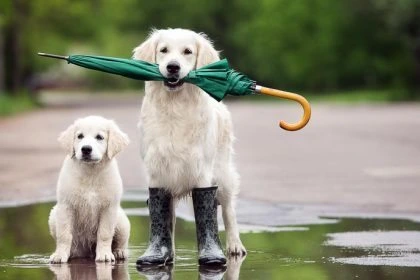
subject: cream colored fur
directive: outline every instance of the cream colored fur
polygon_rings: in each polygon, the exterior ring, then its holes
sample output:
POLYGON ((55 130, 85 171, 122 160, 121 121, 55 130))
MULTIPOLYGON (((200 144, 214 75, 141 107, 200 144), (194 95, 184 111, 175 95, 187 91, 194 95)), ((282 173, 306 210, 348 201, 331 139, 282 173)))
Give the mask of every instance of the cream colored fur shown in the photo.
POLYGON ((130 229, 130 224, 127 217, 120 206, 120 201, 122 194, 122 182, 114 156, 124 148, 129 142, 127 135, 122 132, 113 121, 96 116, 90 116, 75 121, 69 128, 60 135, 59 141, 66 150, 68 154, 65 159, 59 175, 57 186, 57 203, 50 212, 49 225, 51 234, 56 241, 56 249, 50 258, 50 263, 66 263, 70 257, 91 257, 96 256, 96 261, 112 261, 127 258, 127 248, 130 229), (87 145, 92 147, 91 159, 87 161, 83 159, 81 148, 87 145), (100 135, 104 139, 95 139, 100 135))
MULTIPOLYGON (((201 188, 218 185, 218 200, 222 207, 223 218, 227 235, 227 252, 233 255, 245 254, 245 249, 241 242, 237 226, 234 202, 239 189, 239 176, 236 171, 233 161, 233 144, 234 138, 231 117, 227 107, 222 103, 215 100, 202 90, 194 85, 186 83, 175 89, 170 89, 161 82, 145 82, 145 96, 143 100, 139 125, 141 136, 141 152, 146 168, 149 186, 166 188, 172 192, 175 197, 179 198, 187 194, 194 188, 201 188)), ((184 77, 189 71, 219 60, 219 55, 205 35, 182 29, 169 29, 165 30, 154 30, 146 41, 133 50, 133 58, 159 64, 160 72, 165 76, 169 75, 166 69, 168 63, 175 61, 180 64, 180 78, 184 77)))

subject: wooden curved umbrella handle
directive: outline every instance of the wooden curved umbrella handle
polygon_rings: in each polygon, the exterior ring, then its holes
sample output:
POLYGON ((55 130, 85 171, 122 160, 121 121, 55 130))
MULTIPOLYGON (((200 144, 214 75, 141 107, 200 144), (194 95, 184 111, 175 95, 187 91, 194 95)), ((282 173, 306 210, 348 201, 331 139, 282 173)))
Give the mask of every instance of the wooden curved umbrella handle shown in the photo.
POLYGON ((290 124, 284 121, 279 121, 279 126, 284 129, 290 131, 294 131, 298 130, 302 128, 309 122, 311 115, 311 108, 309 103, 303 96, 293 93, 282 91, 275 89, 260 86, 256 86, 255 92, 263 94, 283 98, 295 101, 301 104, 304 111, 302 119, 296 123, 290 124))

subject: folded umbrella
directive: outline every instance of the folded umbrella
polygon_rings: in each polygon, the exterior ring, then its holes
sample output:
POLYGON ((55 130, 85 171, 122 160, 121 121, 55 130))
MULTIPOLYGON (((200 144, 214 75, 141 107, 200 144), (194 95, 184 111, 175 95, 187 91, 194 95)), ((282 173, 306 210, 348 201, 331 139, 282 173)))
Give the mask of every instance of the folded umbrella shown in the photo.
MULTIPOLYGON (((281 128, 290 131, 295 131, 304 127, 309 121, 311 114, 311 108, 307 100, 302 96, 292 93, 260 86, 243 74, 230 68, 226 59, 224 59, 195 70, 190 71, 183 81, 191 83, 199 87, 218 101, 222 100, 227 94, 239 96, 257 93, 293 100, 300 103, 303 108, 304 112, 303 116, 299 122, 291 124, 281 120, 279 124, 281 128)), ((164 81, 166 79, 160 72, 157 64, 149 63, 144 61, 101 56, 83 55, 76 55, 64 56, 42 53, 38 55, 66 60, 68 63, 91 69, 118 75, 134 79, 146 81, 164 81)))

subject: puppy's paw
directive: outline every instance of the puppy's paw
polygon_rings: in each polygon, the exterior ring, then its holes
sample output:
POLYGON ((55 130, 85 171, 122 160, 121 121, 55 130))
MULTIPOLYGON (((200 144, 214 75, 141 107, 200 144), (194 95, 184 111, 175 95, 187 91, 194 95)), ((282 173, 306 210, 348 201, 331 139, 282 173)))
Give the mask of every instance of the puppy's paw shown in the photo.
POLYGON ((110 249, 106 250, 105 249, 101 250, 97 250, 96 255, 96 262, 114 262, 115 260, 115 258, 113 254, 110 249))
POLYGON ((113 255, 114 254, 116 260, 123 260, 128 258, 128 250, 126 249, 118 248, 113 251, 113 255))
POLYGON ((248 253, 247 252, 240 239, 238 238, 236 238, 232 240, 228 240, 227 245, 227 254, 230 256, 244 256, 248 253))
POLYGON ((53 264, 65 263, 68 262, 69 256, 67 253, 59 251, 55 251, 50 257, 49 262, 53 264))

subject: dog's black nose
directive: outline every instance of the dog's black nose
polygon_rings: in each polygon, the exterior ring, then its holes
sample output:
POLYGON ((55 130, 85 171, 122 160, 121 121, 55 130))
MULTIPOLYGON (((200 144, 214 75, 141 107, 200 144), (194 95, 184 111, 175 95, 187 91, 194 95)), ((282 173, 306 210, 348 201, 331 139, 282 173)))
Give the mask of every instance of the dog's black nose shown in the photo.
POLYGON ((87 155, 91 154, 92 150, 92 147, 88 145, 86 145, 82 147, 81 150, 83 155, 87 155))
POLYGON ((172 61, 168 63, 167 67, 167 71, 172 74, 175 74, 179 72, 180 70, 180 65, 179 63, 175 61, 172 61))

